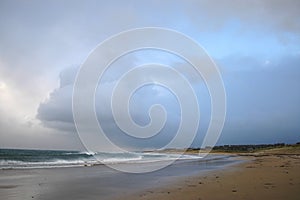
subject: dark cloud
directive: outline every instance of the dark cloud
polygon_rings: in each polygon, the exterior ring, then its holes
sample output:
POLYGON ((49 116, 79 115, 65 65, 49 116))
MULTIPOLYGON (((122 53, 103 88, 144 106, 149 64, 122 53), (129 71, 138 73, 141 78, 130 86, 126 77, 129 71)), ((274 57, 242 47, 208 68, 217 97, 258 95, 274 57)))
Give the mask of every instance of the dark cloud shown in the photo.
POLYGON ((300 116, 300 107, 298 103, 300 100, 300 93, 297 87, 300 83, 299 77, 300 71, 299 65, 300 61, 300 56, 285 56, 272 63, 266 63, 258 60, 258 58, 245 58, 241 58, 231 61, 233 59, 220 61, 222 68, 226 68, 224 74, 224 79, 226 88, 228 104, 227 109, 227 121, 224 128, 223 134, 220 140, 221 143, 227 143, 230 141, 234 143, 262 143, 286 141, 292 143, 300 140, 300 127, 297 121, 300 116))
POLYGON ((45 126, 48 127, 57 129, 65 131, 70 131, 75 132, 75 129, 72 112, 72 95, 74 82, 78 68, 79 67, 69 67, 62 71, 60 75, 60 87, 51 92, 49 97, 46 101, 41 103, 38 109, 37 118, 42 121, 45 126))
MULTIPOLYGON (((296 89, 300 82, 299 78, 300 74, 299 64, 300 60, 299 56, 286 56, 279 59, 275 62, 266 62, 257 58, 250 57, 233 59, 230 57, 218 61, 219 67, 221 68, 227 94, 227 117, 223 134, 219 143, 230 143, 230 141, 237 143, 277 142, 281 141, 292 142, 296 142, 297 138, 300 140, 299 135, 300 127, 297 120, 300 118, 300 92, 296 89), (286 139, 283 135, 287 135, 286 139)), ((63 86, 54 90, 47 101, 41 104, 39 108, 38 117, 46 126, 57 129, 70 131, 74 131, 71 104, 71 94, 73 81, 77 68, 70 68, 61 73, 60 79, 63 86)), ((137 93, 134 98, 136 105, 133 105, 133 117, 138 123, 145 124, 149 122, 147 111, 150 105, 159 100, 165 92, 153 88, 145 93, 137 93)), ((120 132, 114 123, 108 104, 102 108, 103 104, 96 104, 97 108, 101 110, 100 114, 100 118, 104 124, 104 128, 109 132, 120 132)), ((178 125, 178 119, 171 117, 177 114, 172 112, 177 105, 165 105, 172 114, 168 116, 175 122, 168 128, 173 131, 178 125)), ((201 141, 202 137, 200 133, 194 144, 196 147, 201 141)), ((114 82, 106 83, 111 86, 106 89, 111 89, 114 82)), ((209 114, 206 110, 203 115, 209 114)), ((207 101, 203 106, 208 106, 207 101)), ((199 97, 203 100, 203 94, 199 97)), ((108 92, 100 95, 106 95, 108 92)), ((201 120, 207 121, 205 118, 201 120)))
MULTIPOLYGON (((55 141, 57 136, 50 136, 54 133, 75 132, 73 121, 71 100, 73 83, 77 67, 65 68, 63 67, 82 63, 97 44, 112 35, 128 29, 146 26, 154 26, 170 28, 180 31, 192 37, 199 42, 204 44, 213 58, 218 58, 217 62, 220 66, 227 90, 228 104, 228 116, 222 139, 224 143, 250 141, 257 142, 262 141, 285 140, 279 133, 286 132, 288 141, 299 139, 299 127, 296 122, 299 117, 299 93, 297 89, 299 82, 299 68, 300 0, 263 0, 245 1, 233 0, 227 1, 169 0, 165 1, 155 0, 150 2, 142 1, 122 1, 114 0, 109 2, 90 0, 86 2, 69 0, 65 1, 42 1, 34 0, 30 1, 2 0, 0 4, 0 85, 3 81, 8 88, 0 90, 0 124, 2 131, 0 135, 0 146, 22 146, 22 141, 14 142, 15 138, 24 138, 20 132, 29 137, 28 146, 44 141, 40 145, 46 144, 46 140, 55 141), (236 44, 250 50, 245 53, 233 48, 236 44), (35 116, 40 120, 46 129, 40 128, 34 120, 35 116), (44 136, 34 137, 30 132, 43 132, 44 136), (31 129, 23 124, 33 124, 31 129), (218 56, 214 51, 220 50, 218 56), (266 55, 260 55, 262 50, 266 55), (60 72, 59 81, 57 76, 60 72)), ((198 78, 189 73, 194 86, 202 91, 203 87, 202 82, 197 82, 198 78)), ((105 88, 109 91, 116 77, 106 77, 107 84, 105 88)), ((69 147, 78 145, 74 138, 67 134, 74 144, 68 143, 69 147)), ((177 68, 184 69, 185 65, 178 63, 177 68)), ((114 70, 115 74, 120 75, 123 71, 114 70)), ((208 103, 204 102, 204 109, 209 109, 208 103)), ((112 120, 109 116, 103 116, 106 121, 112 120)), ((144 118, 139 122, 144 123, 144 118)))

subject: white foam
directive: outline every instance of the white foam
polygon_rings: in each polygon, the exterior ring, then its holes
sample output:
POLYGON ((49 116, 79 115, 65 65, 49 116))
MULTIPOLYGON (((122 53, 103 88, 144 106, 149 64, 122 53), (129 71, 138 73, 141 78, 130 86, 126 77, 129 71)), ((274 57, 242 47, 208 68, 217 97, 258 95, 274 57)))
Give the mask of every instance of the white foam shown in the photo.
POLYGON ((196 159, 201 159, 202 157, 195 155, 188 155, 172 154, 151 152, 143 153, 105 153, 83 152, 70 152, 66 154, 72 155, 74 154, 78 154, 95 155, 92 157, 87 158, 85 157, 74 159, 56 159, 38 162, 23 161, 9 160, 0 160, 0 168, 46 168, 59 167, 82 166, 88 166, 96 164, 108 164, 131 163, 147 163, 165 161, 173 160, 196 159))

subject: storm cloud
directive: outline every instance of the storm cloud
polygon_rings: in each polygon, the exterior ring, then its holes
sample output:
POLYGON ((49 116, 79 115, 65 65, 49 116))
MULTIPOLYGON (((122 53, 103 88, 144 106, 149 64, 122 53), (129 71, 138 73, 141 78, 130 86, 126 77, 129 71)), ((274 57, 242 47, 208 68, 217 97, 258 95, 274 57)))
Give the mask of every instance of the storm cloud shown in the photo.
MULTIPOLYGON (((0 135, 0 147, 37 148, 82 149, 74 126, 72 110, 72 92, 75 78, 80 66, 98 44, 112 35, 131 28, 148 27, 160 27, 173 29, 181 32, 192 38, 204 47, 220 69, 224 82, 227 95, 227 116, 224 129, 218 144, 249 143, 296 142, 300 140, 300 126, 297 120, 300 116, 300 94, 299 90, 300 80, 300 20, 300 1, 294 0, 216 1, 199 1, 195 0, 179 1, 108 1, 36 1, 1 0, 0 5, 0 135)), ((165 133, 166 137, 161 137, 145 142, 130 141, 124 137, 112 139, 117 143, 124 141, 124 146, 162 146, 173 136, 168 132, 174 132, 178 126, 179 118, 178 104, 170 92, 158 86, 149 86, 137 92, 133 98, 131 110, 134 120, 141 125, 149 122, 147 110, 151 103, 159 102, 165 105, 169 112, 168 121, 165 133)), ((137 65, 156 59, 182 71, 191 82, 200 100, 201 118, 199 133, 193 145, 198 147, 202 140, 210 118, 210 104, 209 95, 202 79, 186 69, 190 68, 183 60, 162 54, 148 52, 132 56, 123 63, 137 65)), ((97 92, 98 98, 110 92, 116 80, 125 70, 120 62, 103 80, 105 92, 97 92)), ((107 105, 97 103, 98 118, 105 122, 108 130, 118 133, 107 105)))

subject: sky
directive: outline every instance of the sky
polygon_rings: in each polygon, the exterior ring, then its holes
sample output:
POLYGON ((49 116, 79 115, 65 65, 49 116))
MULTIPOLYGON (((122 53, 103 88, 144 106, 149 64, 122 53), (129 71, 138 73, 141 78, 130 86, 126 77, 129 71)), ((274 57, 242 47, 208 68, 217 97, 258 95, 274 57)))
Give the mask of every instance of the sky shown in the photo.
MULTIPOLYGON (((48 0, 43 1, 33 0, 23 1, 19 0, 0 0, 0 148, 74 149, 82 150, 84 148, 75 129, 72 110, 72 94, 76 74, 93 49, 110 36, 129 29, 147 27, 158 27, 172 29, 187 35, 203 47, 219 68, 224 83, 227 100, 227 114, 223 130, 217 144, 227 144, 295 143, 300 141, 300 19, 300 0, 262 0, 244 1, 230 0, 226 1, 204 0, 128 1, 114 0, 110 1, 48 0)), ((121 132, 115 124, 108 106, 110 94, 117 80, 125 71, 148 62, 156 62, 170 66, 182 72, 196 91, 201 113, 201 118, 198 132, 192 146, 200 147, 211 116, 209 94, 203 81, 184 60, 175 55, 157 50, 145 50, 132 53, 121 58, 113 64, 103 77, 96 92, 96 111, 99 122, 107 132, 111 141, 125 148, 161 148, 173 137, 180 121, 180 108, 175 96, 165 88, 158 85, 145 86, 134 93, 130 102, 130 111, 135 122, 140 125, 146 125, 150 122, 147 111, 151 105, 158 103, 163 104, 168 114, 165 126, 157 136, 144 140, 129 137, 121 132)), ((139 78, 144 79, 148 74, 142 74, 139 78)), ((129 90, 124 85, 124 91, 129 90)))

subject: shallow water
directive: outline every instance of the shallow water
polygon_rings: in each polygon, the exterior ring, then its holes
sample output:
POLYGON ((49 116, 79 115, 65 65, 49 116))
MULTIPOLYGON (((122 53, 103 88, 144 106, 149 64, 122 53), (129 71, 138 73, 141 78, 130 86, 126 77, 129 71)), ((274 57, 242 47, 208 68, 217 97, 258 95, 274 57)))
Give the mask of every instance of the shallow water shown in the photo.
MULTIPOLYGON (((238 161, 234 157, 222 156, 214 156, 208 156, 206 161, 200 160, 179 160, 166 168, 150 173, 136 174, 132 174, 116 171, 104 165, 100 165, 88 167, 49 168, 41 169, 13 169, 0 171, 0 195, 1 199, 9 200, 30 199, 40 199, 44 200, 57 199, 112 199, 116 197, 122 197, 122 195, 127 195, 147 189, 162 186, 181 177, 191 176, 204 174, 208 171, 222 169, 238 161)), ((140 163, 130 163, 127 165, 140 165, 140 163)), ((150 165, 153 163, 143 163, 143 165, 150 165)))

